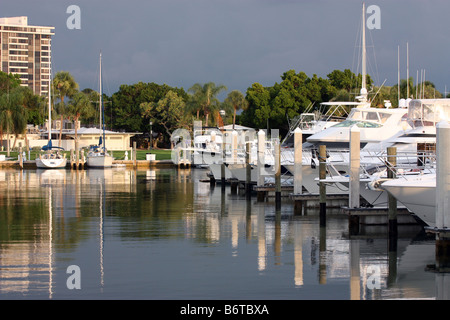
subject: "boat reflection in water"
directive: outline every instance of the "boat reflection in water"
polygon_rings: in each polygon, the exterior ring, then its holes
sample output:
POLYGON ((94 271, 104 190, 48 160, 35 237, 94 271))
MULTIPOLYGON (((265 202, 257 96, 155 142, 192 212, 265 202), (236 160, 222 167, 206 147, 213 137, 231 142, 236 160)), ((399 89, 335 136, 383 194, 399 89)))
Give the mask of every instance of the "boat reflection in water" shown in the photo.
POLYGON ((387 237, 382 227, 366 228, 358 236, 348 235, 348 219, 337 210, 327 210, 327 226, 320 228, 318 211, 309 208, 301 215, 293 215, 293 204, 286 199, 278 211, 270 199, 263 203, 232 192, 229 187, 213 186, 202 181, 208 170, 183 170, 169 169, 135 171, 123 168, 111 168, 103 170, 0 171, 0 263, 0 298, 5 299, 77 299, 231 299, 426 299, 448 298, 447 274, 425 271, 426 266, 434 264, 434 240, 423 237, 418 227, 400 228, 396 252, 388 252, 387 237), (70 290, 67 286, 67 268, 72 265, 80 266, 81 274, 81 290, 70 290))

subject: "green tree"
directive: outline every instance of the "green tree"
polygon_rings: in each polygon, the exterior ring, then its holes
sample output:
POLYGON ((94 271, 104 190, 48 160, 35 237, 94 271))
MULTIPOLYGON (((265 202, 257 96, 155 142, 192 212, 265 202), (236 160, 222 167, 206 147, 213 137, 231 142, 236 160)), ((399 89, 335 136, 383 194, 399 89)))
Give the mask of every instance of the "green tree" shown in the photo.
POLYGON ((329 74, 327 76, 330 81, 330 84, 337 89, 343 89, 347 91, 348 92, 350 92, 353 87, 355 87, 356 79, 354 73, 353 73, 348 69, 343 70, 345 71, 338 70, 334 70, 329 74))
POLYGON ((205 117, 205 126, 208 126, 208 122, 210 114, 215 114, 213 113, 219 109, 220 103, 216 97, 222 90, 227 90, 226 86, 222 85, 215 86, 217 85, 213 82, 209 82, 205 84, 195 83, 188 91, 193 93, 194 100, 198 105, 201 109, 196 110, 203 110, 205 117))
POLYGON ((0 71, 0 94, 7 93, 14 88, 19 87, 21 82, 20 78, 18 74, 7 73, 0 71))
MULTIPOLYGON (((345 90, 350 93, 356 88, 360 88, 362 81, 362 75, 359 73, 357 77, 350 69, 346 69, 343 71, 339 70, 335 70, 330 73, 327 76, 330 82, 330 84, 338 90, 345 90)), ((370 76, 371 75, 366 75, 366 87, 369 88, 373 85, 373 81, 370 76)))
MULTIPOLYGON (((165 84, 164 85, 160 85, 153 83, 144 83, 140 82, 132 85, 121 85, 119 91, 113 94, 110 100, 112 101, 109 111, 111 111, 113 128, 123 130, 137 132, 146 132, 148 129, 148 124, 150 119, 146 116, 142 116, 141 103, 156 103, 166 95, 168 91, 172 90, 186 102, 188 95, 183 89, 173 88, 165 84)), ((164 129, 160 124, 156 123, 152 128, 157 132, 164 129)))
POLYGON ((236 115, 237 111, 242 109, 243 110, 247 109, 248 105, 248 101, 247 101, 242 93, 238 90, 232 90, 227 96, 224 102, 228 105, 232 107, 233 111, 233 129, 234 131, 236 120, 236 115))
MULTIPOLYGON (((100 116, 100 110, 99 105, 100 101, 98 92, 90 88, 86 88, 80 91, 85 94, 88 98, 93 110, 91 114, 83 115, 83 122, 87 124, 93 125, 97 125, 99 124, 100 116)), ((107 123, 106 118, 107 110, 106 112, 106 107, 108 98, 104 95, 103 96, 103 101, 105 109, 105 124, 107 123)))
POLYGON ((69 72, 65 71, 60 71, 56 73, 56 74, 53 80, 53 85, 54 91, 58 96, 60 100, 58 107, 58 111, 60 118, 61 123, 59 137, 59 147, 61 147, 61 143, 63 123, 66 111, 65 110, 65 105, 64 101, 65 97, 71 98, 77 91, 79 86, 75 81, 73 77, 69 72))
POLYGON ((5 93, 0 96, 0 127, 3 137, 3 132, 6 132, 7 138, 7 155, 10 156, 10 141, 9 136, 11 133, 18 134, 22 134, 26 131, 27 119, 27 111, 23 104, 24 97, 22 91, 19 87, 18 87, 8 92, 10 93, 5 93))
MULTIPOLYGON (((182 129, 180 128, 189 129, 189 119, 184 110, 186 104, 183 98, 179 96, 176 92, 169 90, 164 97, 157 102, 145 102, 141 104, 142 116, 149 118, 153 122, 158 124, 163 127, 166 133, 166 140, 169 142, 172 132, 176 129, 182 129)), ((152 140, 155 144, 158 141, 152 140)))
POLYGON ((23 98, 23 105, 25 109, 26 107, 28 117, 26 123, 36 125, 41 125, 45 123, 46 115, 45 111, 47 107, 48 103, 47 97, 34 94, 32 90, 28 87, 21 86, 16 89, 20 91, 23 98))
POLYGON ((251 87, 247 89, 246 95, 246 99, 249 104, 247 109, 243 111, 242 116, 242 120, 243 124, 252 127, 261 128, 265 128, 268 123, 270 116, 270 95, 269 90, 258 83, 253 83, 251 87))
POLYGON ((78 128, 78 122, 81 117, 88 117, 94 114, 94 109, 89 96, 83 92, 76 92, 72 97, 68 104, 67 109, 68 118, 73 120, 75 125, 75 139, 77 142, 78 138, 77 134, 78 128))

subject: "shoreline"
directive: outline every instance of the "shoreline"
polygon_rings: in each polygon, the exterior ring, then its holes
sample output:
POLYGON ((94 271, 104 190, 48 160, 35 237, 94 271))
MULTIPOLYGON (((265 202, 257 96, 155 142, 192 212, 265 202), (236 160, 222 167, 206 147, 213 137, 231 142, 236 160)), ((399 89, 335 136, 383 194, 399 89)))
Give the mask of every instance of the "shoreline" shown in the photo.
MULTIPOLYGON (((122 166, 131 167, 146 167, 150 168, 157 167, 157 168, 164 167, 173 167, 178 166, 171 160, 113 160, 113 167, 118 167, 122 166)), ((0 169, 5 168, 28 169, 37 169, 36 162, 37 161, 33 160, 23 161, 23 168, 18 160, 10 161, 12 160, 6 160, 4 161, 0 161, 0 169)), ((66 168, 72 168, 76 164, 68 162, 66 168)), ((88 167, 85 168, 83 163, 80 162, 79 169, 87 169, 88 167)))

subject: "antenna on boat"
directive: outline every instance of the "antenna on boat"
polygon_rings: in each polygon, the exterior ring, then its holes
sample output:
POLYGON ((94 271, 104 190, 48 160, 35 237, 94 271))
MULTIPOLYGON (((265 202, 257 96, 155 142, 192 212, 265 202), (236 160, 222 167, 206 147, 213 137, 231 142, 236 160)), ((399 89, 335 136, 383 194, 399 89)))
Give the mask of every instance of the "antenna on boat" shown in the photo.
POLYGON ((375 98, 383 87, 385 83, 387 80, 388 79, 385 79, 378 90, 377 91, 373 98, 372 99, 373 102, 375 99, 375 98))
POLYGON ((409 45, 407 41, 406 45, 407 55, 407 95, 406 97, 407 99, 410 98, 409 95, 409 45))
POLYGON ((398 101, 400 101, 400 54, 399 45, 398 48, 398 101))
POLYGON ((100 126, 99 128, 101 131, 102 117, 102 77, 102 53, 100 50, 99 65, 99 74, 100 78, 99 83, 99 107, 99 122, 100 126))
POLYGON ((366 41, 365 28, 366 30, 365 21, 365 3, 363 3, 362 14, 362 82, 361 87, 360 94, 361 95, 356 98, 361 102, 367 102, 367 94, 368 96, 366 85, 366 41))
POLYGON ((51 63, 50 61, 49 68, 49 76, 48 95, 48 145, 50 145, 51 137, 51 63))

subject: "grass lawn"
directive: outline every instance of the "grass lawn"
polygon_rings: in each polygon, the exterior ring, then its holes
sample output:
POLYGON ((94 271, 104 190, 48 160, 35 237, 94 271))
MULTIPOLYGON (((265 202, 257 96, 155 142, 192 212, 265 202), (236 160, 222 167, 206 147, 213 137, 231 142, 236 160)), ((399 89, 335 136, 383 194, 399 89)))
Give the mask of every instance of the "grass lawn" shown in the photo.
MULTIPOLYGON (((146 153, 156 154, 155 160, 171 160, 171 149, 157 149, 155 150, 137 150, 137 160, 146 160, 146 153)), ((113 151, 112 154, 115 160, 123 160, 125 156, 125 151, 113 151)), ((9 159, 6 151, 0 152, 0 153, 6 156, 6 160, 18 160, 18 152, 10 152, 9 159)), ((40 151, 30 151, 30 159, 35 160, 38 155, 39 155, 40 151)), ((70 151, 64 151, 68 160, 70 157, 70 151)), ((131 160, 131 151, 128 151, 128 159, 131 160)), ((28 161, 28 153, 25 151, 25 155, 28 161)))
MULTIPOLYGON (((146 160, 146 154, 148 153, 157 155, 155 157, 156 160, 170 160, 171 158, 171 150, 169 149, 155 149, 157 150, 152 149, 151 151, 147 150, 139 150, 139 149, 136 151, 137 155, 137 160, 146 160)), ((113 155, 116 160, 123 160, 125 156, 125 151, 113 151, 113 155)), ((131 160, 131 151, 128 151, 128 159, 131 160)))

